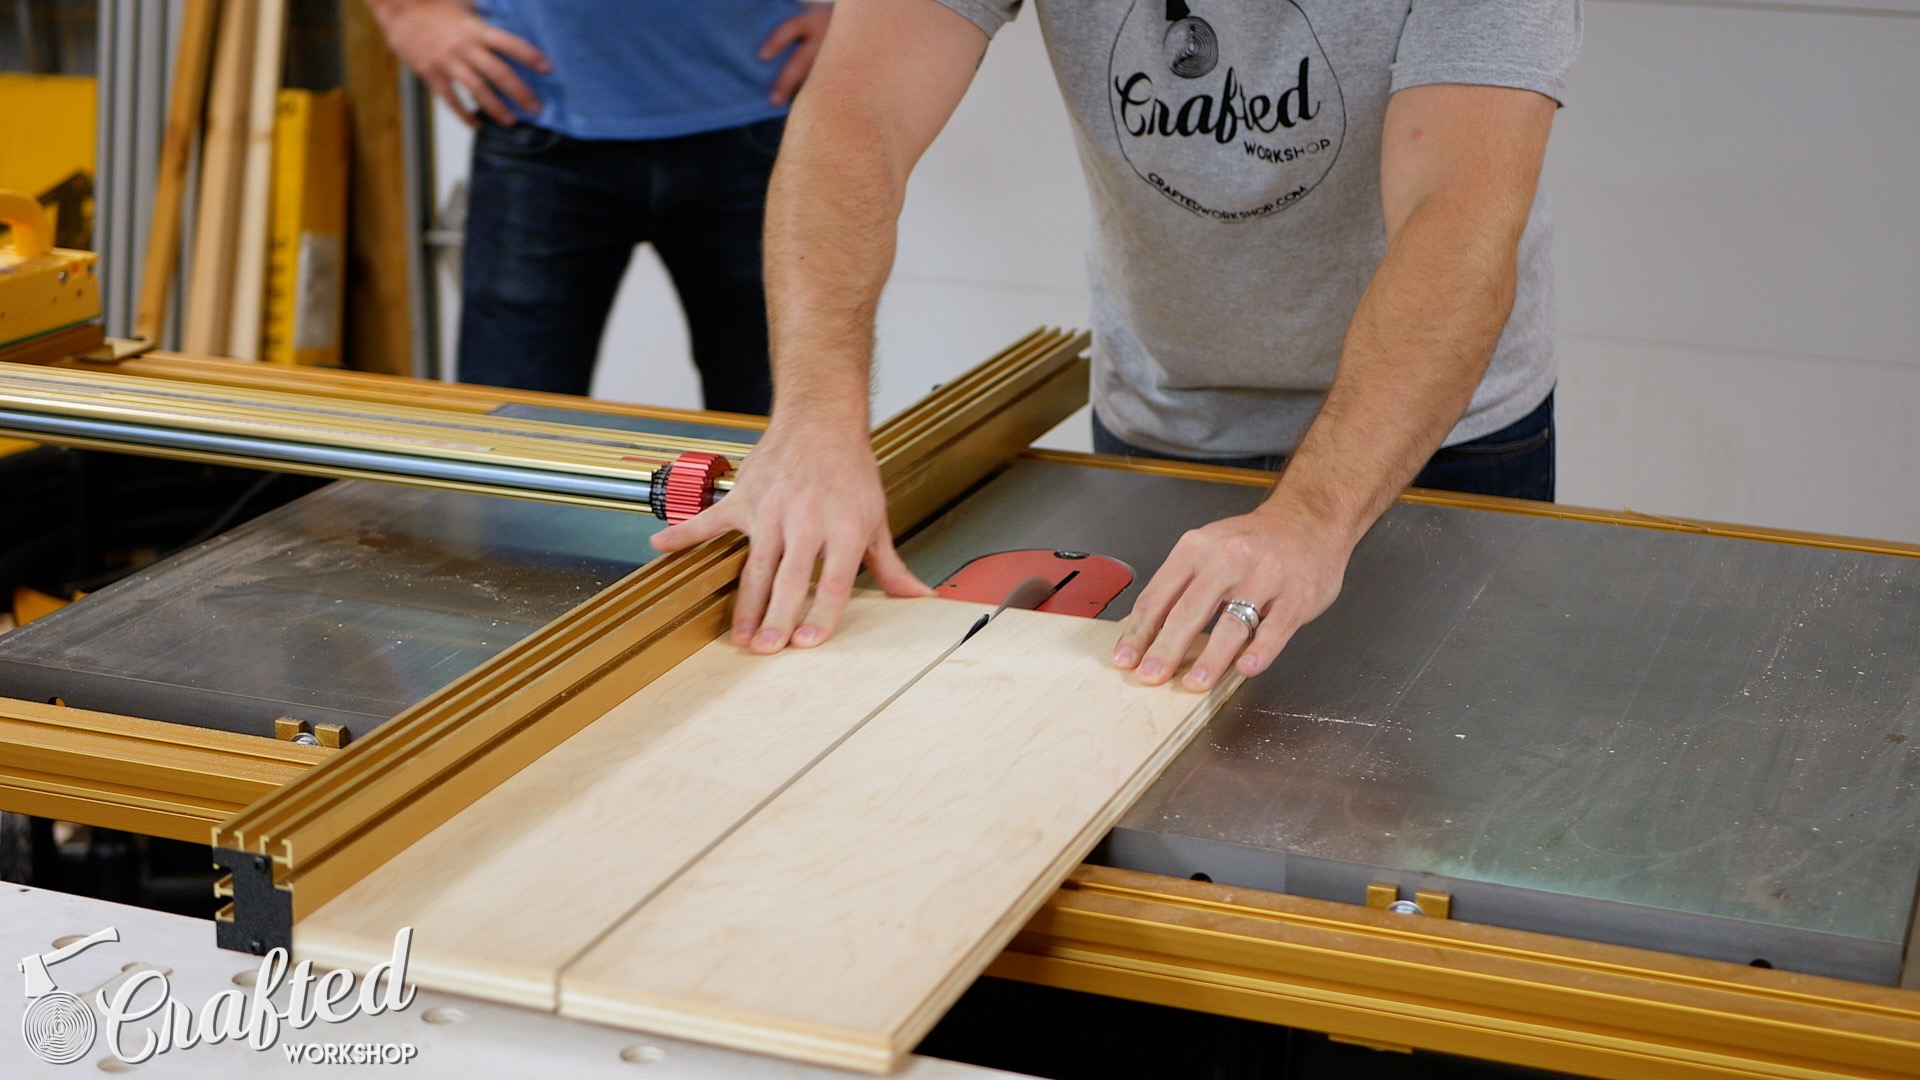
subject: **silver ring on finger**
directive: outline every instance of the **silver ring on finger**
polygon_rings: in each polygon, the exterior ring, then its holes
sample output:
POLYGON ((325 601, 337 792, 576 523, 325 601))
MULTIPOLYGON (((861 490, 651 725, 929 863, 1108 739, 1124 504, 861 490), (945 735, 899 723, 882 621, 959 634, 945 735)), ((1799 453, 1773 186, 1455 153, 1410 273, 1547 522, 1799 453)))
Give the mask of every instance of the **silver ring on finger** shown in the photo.
POLYGON ((1243 625, 1250 639, 1255 634, 1262 620, 1257 605, 1245 600, 1234 599, 1226 602, 1223 606, 1223 614, 1230 616, 1243 625))

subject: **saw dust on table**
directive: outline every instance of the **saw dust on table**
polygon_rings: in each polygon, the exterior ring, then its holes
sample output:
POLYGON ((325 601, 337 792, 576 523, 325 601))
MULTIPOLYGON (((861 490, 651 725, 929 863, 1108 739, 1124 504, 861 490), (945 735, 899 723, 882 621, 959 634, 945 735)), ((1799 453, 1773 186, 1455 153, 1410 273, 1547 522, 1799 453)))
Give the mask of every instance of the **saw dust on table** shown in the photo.
POLYGON ((389 956, 395 931, 415 927, 412 977, 422 985, 543 1008, 571 1016, 825 1063, 884 1072, 903 1057, 1233 689, 1231 679, 1205 697, 1167 686, 1147 689, 1108 665, 1116 624, 1020 610, 1001 611, 981 633, 957 645, 988 607, 945 600, 896 600, 858 595, 829 645, 757 658, 721 640, 705 648, 295 926, 296 950, 321 962, 364 968, 389 956))

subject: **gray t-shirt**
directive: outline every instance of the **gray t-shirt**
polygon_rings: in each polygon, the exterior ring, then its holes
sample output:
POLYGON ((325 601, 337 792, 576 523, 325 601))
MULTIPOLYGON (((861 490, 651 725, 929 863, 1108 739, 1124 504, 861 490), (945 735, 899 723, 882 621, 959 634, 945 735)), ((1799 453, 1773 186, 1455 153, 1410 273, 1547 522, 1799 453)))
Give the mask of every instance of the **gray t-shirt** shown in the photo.
MULTIPOLYGON (((1073 124, 1095 215, 1088 255, 1093 301, 1095 407, 1115 435, 1148 449, 1206 457, 1285 453, 1295 449, 1331 383, 1348 322, 1386 247, 1379 178, 1383 120, 1391 92, 1427 84, 1468 83, 1529 89, 1559 100, 1582 33, 1577 0, 1039 0, 1038 17, 1073 124)), ((1550 208, 1543 192, 1536 200, 1519 249, 1517 299, 1482 383, 1447 444, 1474 439, 1514 423, 1538 406, 1554 385, 1556 358, 1550 208)), ((939 0, 991 35, 1018 11, 1021 0, 939 0)))

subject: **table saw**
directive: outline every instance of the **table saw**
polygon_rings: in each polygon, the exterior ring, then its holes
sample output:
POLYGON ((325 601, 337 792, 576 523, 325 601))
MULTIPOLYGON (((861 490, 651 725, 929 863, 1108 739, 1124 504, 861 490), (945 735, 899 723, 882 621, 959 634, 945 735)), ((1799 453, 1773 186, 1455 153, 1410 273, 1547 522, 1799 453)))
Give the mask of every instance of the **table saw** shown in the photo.
MULTIPOLYGON (((1375 1046, 1429 1048, 1600 1076, 1897 1076, 1920 1060, 1914 931, 1920 843, 1920 548, 1416 491, 1398 502, 1358 547, 1340 600, 1232 698, 993 967, 992 974, 1330 1031, 1375 1046)), ((203 840, 213 822, 237 909, 222 927, 228 945, 260 944, 304 887, 329 895, 406 839, 381 820, 312 840, 300 823, 346 804, 316 781, 350 764, 365 739, 509 693, 591 709, 591 671, 615 662, 671 663, 662 642, 708 640, 719 626, 731 580, 719 557, 662 582, 647 537, 664 524, 648 514, 350 480, 338 482, 0 639, 0 743, 21 752, 0 777, 0 808, 203 840), (116 745, 169 760, 169 769, 107 764, 116 745), (345 751, 287 746, 323 726, 345 751), (655 627, 639 616, 684 606, 655 627)), ((888 476, 903 557, 926 582, 943 583, 979 557, 1009 551, 1103 555, 1133 572, 1095 615, 1117 620, 1184 530, 1254 506, 1271 477, 1239 470, 1021 449, 1082 400, 1084 340, 1059 336, 1026 343, 1027 374, 955 381, 955 398, 896 422, 895 443, 921 454, 888 476)), ((480 390, 447 391, 466 411, 583 427, 750 444, 754 432, 737 419, 480 390)), ((562 704, 519 705, 514 724, 470 736, 504 768, 566 735, 562 704)), ((113 366, 155 380, 301 381, 158 355, 113 366)), ((482 780, 437 763, 433 780, 392 799, 458 800, 482 780)), ((334 374, 324 393, 396 394, 391 380, 334 374)))

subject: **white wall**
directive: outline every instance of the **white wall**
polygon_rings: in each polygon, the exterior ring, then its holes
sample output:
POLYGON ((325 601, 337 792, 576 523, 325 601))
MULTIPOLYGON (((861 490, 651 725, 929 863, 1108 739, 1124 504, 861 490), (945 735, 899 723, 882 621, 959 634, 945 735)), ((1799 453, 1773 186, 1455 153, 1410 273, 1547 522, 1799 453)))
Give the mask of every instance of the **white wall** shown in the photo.
POLYGON ((1589 2, 1586 41, 1555 136, 1547 178, 1556 199, 1563 341, 1563 501, 1886 538, 1920 541, 1920 198, 1920 4, 1884 2, 1887 14, 1860 14, 1761 4, 1622 3, 1589 2))
MULTIPOLYGON (((1560 412, 1562 502, 1920 542, 1920 107, 1920 0, 1780 4, 1765 0, 1587 0, 1587 41, 1554 136, 1546 183, 1556 202, 1563 336, 1560 412)), ((959 113, 915 174, 894 277, 882 306, 876 415, 884 417, 1036 325, 1084 325, 1088 304, 1080 254, 1088 213, 1065 117, 1030 14, 1000 36, 959 113)), ((603 353, 597 395, 675 405, 698 404, 680 317, 663 272, 649 254, 629 273, 603 353)), ((442 177, 464 172, 465 140, 442 123, 442 177)), ((1048 439, 1051 445, 1086 446, 1083 417, 1048 439)))

